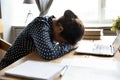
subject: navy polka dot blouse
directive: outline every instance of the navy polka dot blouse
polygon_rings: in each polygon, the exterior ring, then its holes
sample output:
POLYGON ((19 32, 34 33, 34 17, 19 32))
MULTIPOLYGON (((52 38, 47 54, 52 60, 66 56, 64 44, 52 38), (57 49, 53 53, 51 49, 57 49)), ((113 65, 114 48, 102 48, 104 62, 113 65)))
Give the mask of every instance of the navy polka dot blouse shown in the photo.
POLYGON ((52 40, 52 20, 53 16, 47 17, 49 16, 44 16, 46 17, 38 17, 36 18, 29 24, 28 25, 17 37, 13 44, 12 45, 6 53, 3 59, 1 60, 0 65, 0 69, 2 69, 7 66, 19 59, 25 56, 30 53, 30 52, 35 51, 43 58, 49 60, 55 59, 62 56, 70 51, 71 51, 71 45, 62 43, 57 44, 56 42, 52 40))

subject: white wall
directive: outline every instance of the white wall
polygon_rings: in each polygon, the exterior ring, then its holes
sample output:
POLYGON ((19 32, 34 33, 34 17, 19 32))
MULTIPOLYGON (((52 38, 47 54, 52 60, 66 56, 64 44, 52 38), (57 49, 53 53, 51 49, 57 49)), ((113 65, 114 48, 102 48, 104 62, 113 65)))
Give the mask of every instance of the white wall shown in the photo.
POLYGON ((4 31, 3 36, 4 40, 9 41, 7 42, 11 42, 12 35, 11 31, 11 27, 14 26, 21 26, 25 25, 25 22, 28 11, 30 8, 31 7, 35 9, 31 9, 33 14, 33 19, 34 17, 39 15, 39 12, 37 7, 34 3, 34 5, 23 4, 23 0, 1 0, 1 9, 2 13, 3 27, 4 31))
POLYGON ((12 4, 13 0, 1 0, 1 9, 2 13, 3 27, 4 31, 3 35, 5 40, 9 41, 9 40, 10 36, 9 38, 10 34, 11 25, 12 17, 12 13, 13 9, 12 8, 12 4))

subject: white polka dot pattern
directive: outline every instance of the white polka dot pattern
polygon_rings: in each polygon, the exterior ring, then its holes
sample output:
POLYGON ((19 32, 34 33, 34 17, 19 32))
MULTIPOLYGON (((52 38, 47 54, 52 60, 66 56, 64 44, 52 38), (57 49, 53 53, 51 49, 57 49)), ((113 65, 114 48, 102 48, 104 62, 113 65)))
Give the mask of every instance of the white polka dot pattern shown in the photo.
POLYGON ((30 53, 30 52, 35 51, 43 58, 49 60, 57 58, 62 56, 67 53, 71 50, 71 45, 67 44, 62 44, 64 43, 58 44, 56 44, 52 39, 52 20, 53 16, 48 17, 48 16, 44 17, 38 17, 36 18, 29 24, 28 25, 18 36, 10 48, 7 52, 2 60, 1 59, 0 66, 0 70, 14 62, 19 59, 25 56, 30 53))

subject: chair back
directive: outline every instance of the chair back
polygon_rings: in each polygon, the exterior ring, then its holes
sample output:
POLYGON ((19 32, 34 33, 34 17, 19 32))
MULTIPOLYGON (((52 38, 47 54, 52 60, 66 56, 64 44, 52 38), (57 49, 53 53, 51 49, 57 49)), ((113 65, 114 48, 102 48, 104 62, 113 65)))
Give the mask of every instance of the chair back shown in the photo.
POLYGON ((0 56, 1 58, 8 49, 11 45, 11 44, 4 40, 0 38, 0 56))

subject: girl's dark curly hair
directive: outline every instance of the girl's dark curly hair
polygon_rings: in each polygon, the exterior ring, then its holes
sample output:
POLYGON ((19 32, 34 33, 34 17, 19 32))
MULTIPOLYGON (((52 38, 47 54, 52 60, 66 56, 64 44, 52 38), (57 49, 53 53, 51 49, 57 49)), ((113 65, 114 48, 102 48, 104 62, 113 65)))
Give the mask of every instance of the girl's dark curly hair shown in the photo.
POLYGON ((71 44, 73 45, 77 43, 78 41, 82 39, 82 37, 84 34, 84 28, 83 24, 77 21, 78 19, 77 15, 76 15, 70 10, 66 10, 64 13, 63 17, 58 20, 57 23, 58 25, 62 25, 64 29, 63 30, 60 35, 71 44))

